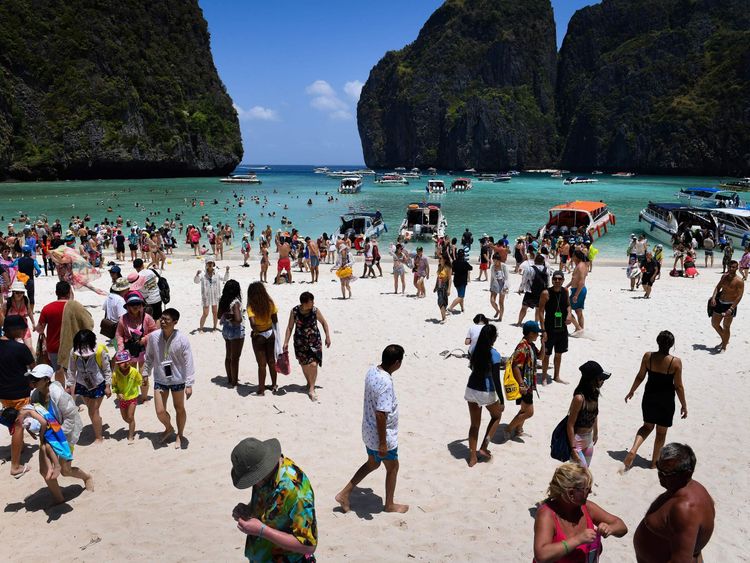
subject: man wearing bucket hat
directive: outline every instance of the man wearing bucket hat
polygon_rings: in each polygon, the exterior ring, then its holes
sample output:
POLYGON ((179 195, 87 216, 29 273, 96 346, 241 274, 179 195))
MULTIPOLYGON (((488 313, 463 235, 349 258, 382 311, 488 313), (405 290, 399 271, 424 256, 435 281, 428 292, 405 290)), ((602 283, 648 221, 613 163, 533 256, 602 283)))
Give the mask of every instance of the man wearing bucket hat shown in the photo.
POLYGON ((315 561, 314 555, 317 545, 317 527, 313 489, 307 476, 293 461, 282 454, 279 441, 275 439, 261 441, 255 438, 246 438, 235 446, 231 454, 232 469, 231 475, 234 486, 240 489, 253 488, 250 504, 239 503, 234 509, 232 515, 241 531, 248 535, 245 546, 245 556, 251 561, 315 561))
MULTIPOLYGON (((44 364, 39 364, 27 374, 28 382, 32 389, 30 403, 39 403, 47 407, 61 426, 62 431, 72 451, 79 439, 83 426, 81 416, 73 398, 68 394, 60 383, 53 380, 55 372, 51 366, 44 364)), ((73 466, 71 461, 60 458, 61 475, 82 480, 87 491, 94 491, 94 482, 92 476, 79 468, 73 466)), ((57 479, 45 480, 48 487, 54 498, 60 502, 65 501, 57 479)), ((44 478, 47 472, 44 456, 40 456, 40 472, 44 478)))
MULTIPOLYGON (((16 338, 22 337, 27 329, 26 321, 22 317, 15 315, 9 315, 4 319, 3 326, 4 335, 0 339, 0 365, 4 366, 0 371, 0 402, 3 408, 14 408, 18 410, 29 403, 29 390, 25 375, 26 371, 34 364, 34 359, 28 347, 16 341, 16 338)), ((23 431, 11 431, 11 456, 10 475, 18 478, 30 470, 28 466, 19 464, 23 447, 23 431)))

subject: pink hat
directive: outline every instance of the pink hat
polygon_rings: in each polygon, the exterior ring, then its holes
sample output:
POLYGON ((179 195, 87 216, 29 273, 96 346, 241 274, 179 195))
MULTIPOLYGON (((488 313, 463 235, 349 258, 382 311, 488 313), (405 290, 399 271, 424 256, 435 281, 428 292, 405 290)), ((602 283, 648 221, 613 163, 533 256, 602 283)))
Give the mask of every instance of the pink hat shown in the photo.
POLYGON ((123 350, 116 353, 115 358, 115 362, 119 364, 124 363, 128 363, 131 361, 131 357, 128 351, 127 350, 123 350))
POLYGON ((127 281, 131 283, 131 284, 137 281, 139 277, 138 273, 136 272, 131 272, 127 277, 127 281))

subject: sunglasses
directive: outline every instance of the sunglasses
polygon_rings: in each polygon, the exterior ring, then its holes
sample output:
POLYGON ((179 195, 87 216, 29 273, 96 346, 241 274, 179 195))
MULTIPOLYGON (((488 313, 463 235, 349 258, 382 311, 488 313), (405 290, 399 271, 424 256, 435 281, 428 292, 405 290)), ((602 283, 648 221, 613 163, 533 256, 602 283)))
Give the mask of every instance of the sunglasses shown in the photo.
POLYGON ((657 464, 657 470, 658 476, 663 477, 670 477, 684 472, 680 470, 678 470, 666 471, 662 470, 657 464))
POLYGON ((560 282, 564 281, 564 278, 556 277, 557 278, 552 278, 553 283, 554 282, 558 281, 560 282))

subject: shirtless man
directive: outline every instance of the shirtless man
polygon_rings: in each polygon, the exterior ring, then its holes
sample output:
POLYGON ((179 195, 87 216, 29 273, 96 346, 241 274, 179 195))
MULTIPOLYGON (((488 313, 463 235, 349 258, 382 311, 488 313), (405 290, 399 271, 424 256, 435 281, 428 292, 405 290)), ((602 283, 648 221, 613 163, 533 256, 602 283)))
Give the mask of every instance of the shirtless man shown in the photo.
POLYGON ((290 257, 291 248, 288 242, 284 241, 279 244, 278 247, 279 256, 277 268, 277 273, 274 284, 279 284, 282 270, 286 270, 288 277, 288 283, 292 283, 292 273, 290 257))
POLYGON ((714 527, 715 512, 713 499, 700 483, 692 479, 696 463, 695 454, 689 446, 672 442, 662 449, 657 466, 659 482, 667 490, 652 503, 636 531, 633 539, 637 563, 660 563, 671 561, 703 563, 702 550, 710 540, 714 527))
POLYGON ((315 283, 318 281, 320 257, 320 252, 317 243, 307 236, 305 239, 307 246, 309 255, 311 279, 311 283, 315 283))
POLYGON ((583 252, 576 250, 573 255, 572 260, 574 265, 571 280, 566 287, 570 290, 570 299, 571 309, 575 314, 571 319, 576 331, 571 335, 575 337, 580 335, 584 329, 584 306, 587 293, 587 289, 585 283, 589 270, 585 263, 586 258, 583 252))
POLYGON ((714 308, 711 320, 713 328, 720 335, 721 343, 717 346, 720 352, 726 351, 730 338, 730 328, 737 311, 737 307, 742 298, 744 291, 744 281, 738 274, 738 263, 735 259, 729 262, 729 271, 723 275, 714 290, 710 301, 710 305, 714 308))

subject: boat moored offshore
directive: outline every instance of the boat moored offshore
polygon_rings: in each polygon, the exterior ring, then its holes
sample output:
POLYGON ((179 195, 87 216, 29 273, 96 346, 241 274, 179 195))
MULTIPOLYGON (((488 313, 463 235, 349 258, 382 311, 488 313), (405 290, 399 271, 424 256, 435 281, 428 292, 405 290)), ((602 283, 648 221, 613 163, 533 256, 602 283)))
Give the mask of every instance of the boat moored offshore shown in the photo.
POLYGON ((338 190, 339 194, 354 194, 360 192, 362 187, 362 178, 359 176, 353 176, 351 177, 347 177, 342 179, 339 186, 338 190))
POLYGON ((445 231, 447 227, 447 219, 443 216, 440 203, 412 203, 407 206, 406 215, 399 230, 399 234, 407 241, 414 239, 419 240, 436 240, 445 236, 445 231))
POLYGON ((451 184, 451 191, 456 192, 464 192, 472 189, 472 180, 469 178, 462 177, 454 180, 451 184))
POLYGON ((441 194, 446 193, 446 188, 445 184, 443 180, 433 179, 429 179, 427 183, 426 190, 429 194, 441 194))
POLYGON ((616 218, 605 203, 600 201, 574 201, 552 207, 549 211, 549 218, 547 222, 539 231, 540 237, 545 236, 556 237, 581 236, 588 234, 592 239, 604 236, 612 226, 616 225, 616 218))
POLYGON ((219 179, 223 183, 238 184, 261 184, 262 182, 255 173, 249 173, 247 174, 239 174, 231 175, 227 177, 219 179))

